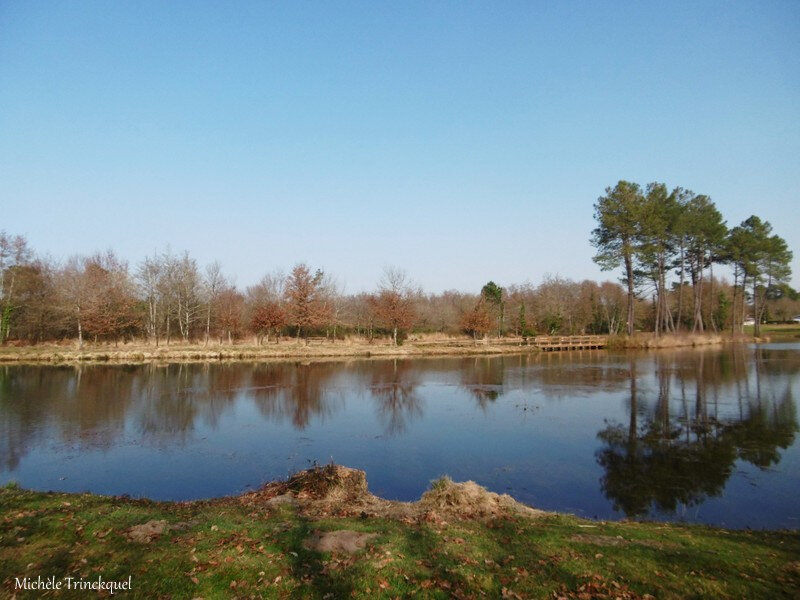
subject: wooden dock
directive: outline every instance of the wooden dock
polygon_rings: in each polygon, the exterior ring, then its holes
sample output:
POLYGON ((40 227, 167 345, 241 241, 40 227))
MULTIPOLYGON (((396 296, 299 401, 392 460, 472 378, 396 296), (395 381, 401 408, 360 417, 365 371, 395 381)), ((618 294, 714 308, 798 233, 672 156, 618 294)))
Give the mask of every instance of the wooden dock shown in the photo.
POLYGON ((493 346, 523 346, 534 347, 544 351, 559 351, 599 349, 606 348, 608 344, 608 337, 600 335, 583 335, 579 336, 539 336, 523 337, 481 338, 477 340, 462 339, 414 341, 410 342, 418 346, 434 346, 463 347, 480 345, 493 346))
POLYGON ((537 336, 531 340, 531 344, 544 351, 559 351, 580 350, 599 349, 606 348, 608 344, 608 337, 599 335, 586 335, 582 336, 537 336))

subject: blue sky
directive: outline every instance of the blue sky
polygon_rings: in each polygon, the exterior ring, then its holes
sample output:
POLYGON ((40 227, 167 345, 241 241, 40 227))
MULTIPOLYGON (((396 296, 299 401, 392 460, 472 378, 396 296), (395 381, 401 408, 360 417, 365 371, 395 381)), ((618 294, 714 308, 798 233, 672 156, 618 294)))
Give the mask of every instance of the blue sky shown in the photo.
POLYGON ((285 2, 33 2, 0 1, 0 229, 26 235, 35 248, 57 258, 112 247, 132 263, 168 244, 176 251, 187 250, 203 264, 218 258, 241 286, 253 283, 264 273, 302 261, 330 271, 350 292, 373 288, 386 264, 403 267, 425 290, 478 290, 489 278, 502 284, 539 281, 546 272, 573 278, 609 278, 591 262, 592 205, 605 188, 622 178, 644 183, 655 180, 709 194, 732 226, 754 213, 770 221, 794 251, 794 285, 800 281, 800 2, 285 2))

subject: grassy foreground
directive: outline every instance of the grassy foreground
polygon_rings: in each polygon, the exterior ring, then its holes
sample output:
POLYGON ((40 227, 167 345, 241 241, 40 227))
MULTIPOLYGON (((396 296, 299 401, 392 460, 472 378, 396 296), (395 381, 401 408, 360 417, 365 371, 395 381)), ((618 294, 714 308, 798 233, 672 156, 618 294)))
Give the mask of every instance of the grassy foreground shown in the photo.
MULTIPOLYGON (((348 503, 319 505, 302 499, 305 493, 275 496, 285 488, 232 498, 186 503, 162 503, 124 498, 32 492, 8 485, 0 491, 0 597, 41 598, 43 592, 15 590, 16 579, 46 577, 131 582, 131 592, 117 592, 115 596, 142 598, 395 598, 399 597, 446 598, 761 598, 800 597, 800 541, 796 532, 729 531, 715 528, 649 523, 588 521, 565 515, 504 512, 480 520, 433 509, 415 513, 407 508, 424 502, 406 504, 401 511, 347 510, 348 503), (309 543, 325 533, 343 530, 362 544, 361 550, 328 552, 309 543)), ((86 597, 88 592, 62 589, 47 594, 58 597, 86 597)))

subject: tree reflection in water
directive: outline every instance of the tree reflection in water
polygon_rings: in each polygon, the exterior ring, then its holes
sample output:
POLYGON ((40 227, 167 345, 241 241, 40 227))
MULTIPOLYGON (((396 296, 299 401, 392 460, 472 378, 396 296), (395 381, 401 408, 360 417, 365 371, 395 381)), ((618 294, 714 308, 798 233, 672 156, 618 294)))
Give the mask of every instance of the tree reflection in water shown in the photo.
MULTIPOLYGON (((754 360, 755 390, 750 390, 748 366, 742 351, 736 350, 729 354, 715 354, 710 365, 702 351, 694 361, 677 363, 668 355, 659 355, 656 362, 657 394, 652 410, 646 412, 637 385, 636 360, 632 357, 629 364, 630 421, 626 427, 620 424, 610 424, 597 434, 604 445, 597 453, 597 460, 605 472, 601 480, 602 491, 615 507, 630 517, 643 516, 655 511, 674 513, 680 505, 692 506, 721 493, 738 458, 763 469, 779 463, 781 455, 778 450, 787 448, 793 443, 798 427, 795 404, 788 378, 784 390, 761 390, 761 373, 772 368, 764 351, 756 351, 754 360), (719 415, 718 394, 720 386, 734 381, 739 412, 719 415), (670 413, 673 384, 679 385, 681 411, 676 417, 670 413), (691 409, 686 389, 694 387, 694 401, 691 409)), ((797 373, 796 360, 791 372, 797 373)))
POLYGON ((244 391, 253 398, 262 415, 277 423, 288 418, 296 430, 304 430, 314 418, 323 419, 339 410, 344 402, 341 392, 332 382, 341 372, 341 366, 334 362, 325 362, 311 363, 295 362, 297 363, 270 363, 253 366, 248 365, 249 385, 244 391))
POLYGON ((419 418, 423 415, 422 401, 416 391, 419 384, 419 374, 409 361, 390 360, 376 363, 371 371, 370 392, 378 407, 378 416, 386 435, 397 435, 405 432, 409 421, 419 418))
MULTIPOLYGON (((481 357, 313 362, 50 366, 0 366, 0 475, 6 480, 22 476, 48 490, 60 485, 52 477, 79 472, 85 455, 110 469, 124 470, 128 464, 147 463, 141 485, 159 491, 159 477, 174 478, 174 464, 191 465, 198 455, 225 480, 224 494, 236 489, 239 471, 259 470, 245 481, 283 471, 288 450, 299 438, 292 432, 311 429, 305 450, 316 458, 346 455, 380 472, 396 470, 408 459, 407 478, 427 481, 439 474, 426 471, 431 462, 444 473, 462 468, 468 479, 513 463, 500 485, 531 490, 529 502, 549 493, 554 509, 564 497, 571 507, 576 488, 586 493, 581 510, 612 513, 609 505, 629 516, 676 513, 722 493, 738 468, 776 469, 799 430, 795 404, 800 360, 798 349, 731 347, 722 349, 628 354, 597 352, 481 357), (542 476, 542 465, 556 465, 560 488, 542 476), (518 406, 533 401, 541 408, 522 420, 518 406), (560 422, 575 429, 563 436, 551 424, 560 422), (159 472, 164 449, 176 458, 159 472), (40 477, 35 471, 44 463, 51 469, 40 477), (601 468, 600 486, 591 471, 601 468), (248 456, 239 464, 229 456, 248 456), (574 454, 561 463, 564 451, 574 454)), ((410 485, 399 474, 384 485, 410 485)), ((201 488, 217 494, 218 487, 201 488)))
POLYGON ((460 372, 461 378, 461 384, 475 399, 479 407, 485 412, 490 405, 500 397, 504 391, 504 381, 507 365, 504 356, 497 357, 477 356, 462 360, 460 372))
POLYGON ((58 433, 57 441, 81 449, 108 447, 122 435, 131 403, 133 384, 130 375, 131 367, 97 370, 91 367, 56 367, 20 366, 0 368, 0 466, 5 470, 14 470, 29 449, 44 444, 53 429, 58 433))

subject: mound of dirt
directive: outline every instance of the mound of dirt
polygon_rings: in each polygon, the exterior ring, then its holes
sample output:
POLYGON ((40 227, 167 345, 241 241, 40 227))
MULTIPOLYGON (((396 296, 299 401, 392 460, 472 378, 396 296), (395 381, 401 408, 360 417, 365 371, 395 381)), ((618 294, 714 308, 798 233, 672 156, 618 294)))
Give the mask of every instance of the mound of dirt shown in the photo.
POLYGON ((317 467, 297 473, 290 478, 286 484, 287 490, 293 493, 300 499, 308 499, 335 503, 360 500, 369 495, 367 488, 366 473, 363 471, 332 464, 321 467, 317 467))
POLYGON ((297 507, 304 513, 357 514, 368 506, 387 502, 372 495, 367 491, 366 472, 332 464, 322 467, 316 467, 296 473, 286 481, 275 481, 268 483, 257 491, 244 494, 233 500, 250 507, 277 510, 282 506, 297 507))
POLYGON ((323 467, 317 467, 296 473, 284 482, 273 482, 266 485, 260 490, 240 496, 237 501, 252 507, 267 507, 272 511, 282 504, 296 507, 306 515, 315 516, 331 515, 338 516, 383 517, 407 521, 420 519, 437 521, 442 516, 465 519, 488 519, 505 516, 521 516, 536 517, 545 513, 520 503, 509 496, 496 494, 471 481, 456 483, 446 477, 436 481, 418 502, 403 502, 386 500, 372 495, 367 488, 366 475, 364 471, 331 464, 323 467))
POLYGON ((462 518, 472 518, 483 519, 511 515, 540 516, 542 512, 529 507, 516 501, 510 496, 505 494, 501 495, 492 492, 472 481, 457 483, 445 477, 434 482, 430 490, 424 493, 418 504, 426 511, 462 518))

